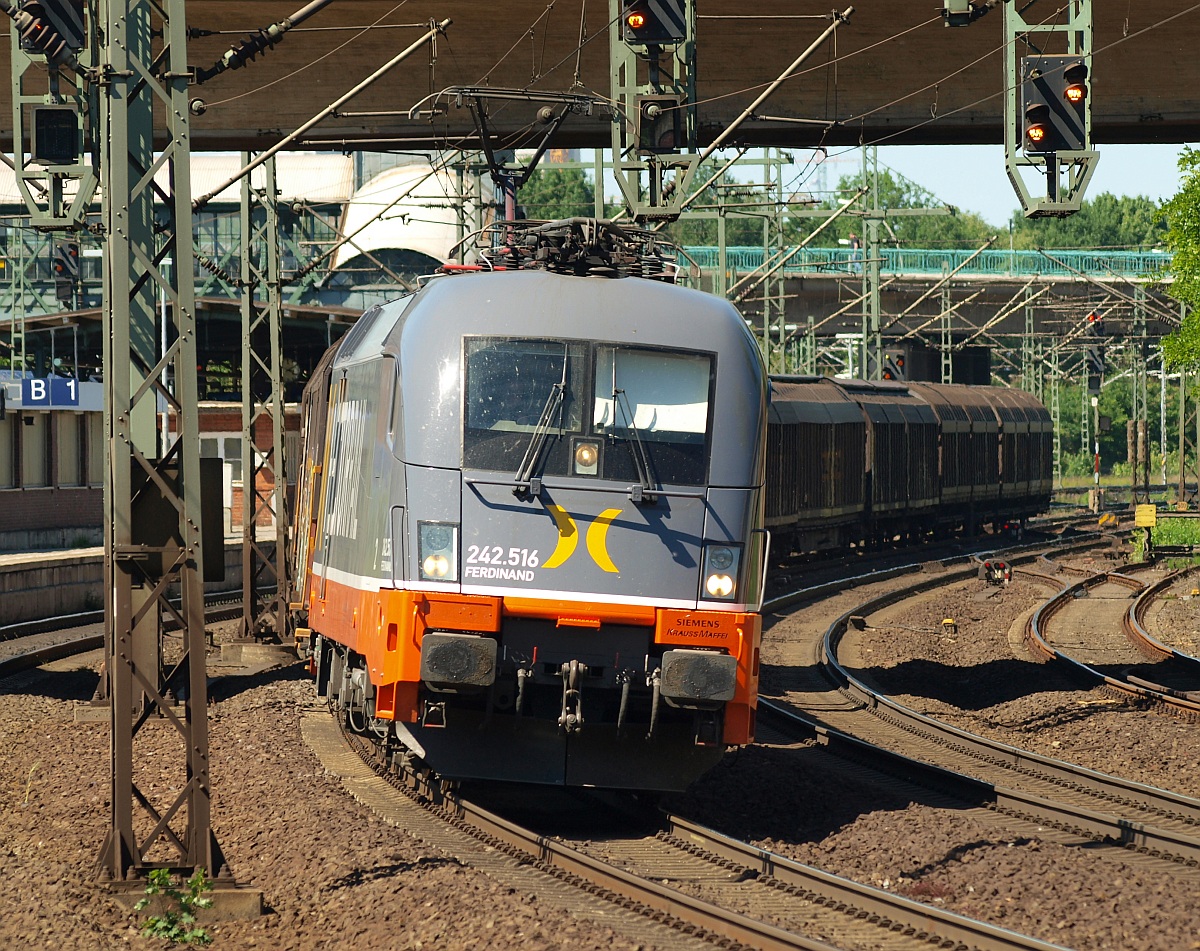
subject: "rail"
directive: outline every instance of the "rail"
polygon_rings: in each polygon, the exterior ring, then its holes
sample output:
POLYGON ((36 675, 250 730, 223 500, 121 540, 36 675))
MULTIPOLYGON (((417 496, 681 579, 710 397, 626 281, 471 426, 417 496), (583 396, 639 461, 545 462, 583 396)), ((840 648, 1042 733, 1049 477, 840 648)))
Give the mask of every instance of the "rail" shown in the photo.
MULTIPOLYGON (((1200 818, 1200 803, 1191 797, 1141 785, 975 735, 910 708, 874 690, 838 660, 838 646, 853 617, 865 617, 920 592, 970 577, 972 568, 957 568, 871 599, 834 619, 825 633, 820 662, 827 679, 867 710, 905 731, 945 745, 986 764, 1048 781, 1068 795, 1054 800, 1018 787, 991 785, 997 807, 1045 823, 1194 867, 1200 864, 1200 840, 1193 835, 1200 818), (1083 803, 1070 801, 1075 793, 1085 798, 1083 803), (1170 827, 1182 823, 1186 831, 1170 827), (1154 824, 1162 819, 1164 828, 1154 824)), ((1039 553, 1031 552, 1008 558, 1011 564, 1038 561, 1039 553)), ((1116 582, 1137 585, 1136 580, 1114 573, 1116 582)), ((1064 589, 1069 593, 1082 585, 1076 584, 1064 589)))

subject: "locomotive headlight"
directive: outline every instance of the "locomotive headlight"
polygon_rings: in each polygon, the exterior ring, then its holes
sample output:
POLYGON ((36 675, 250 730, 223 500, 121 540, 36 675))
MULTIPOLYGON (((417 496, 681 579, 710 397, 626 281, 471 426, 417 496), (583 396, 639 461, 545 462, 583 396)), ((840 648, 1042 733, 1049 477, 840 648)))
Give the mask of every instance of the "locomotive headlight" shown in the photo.
POLYGON ((418 555, 421 580, 457 582, 457 569, 458 525, 450 523, 418 522, 418 555))
POLYGON ((728 598, 732 593, 734 589, 734 584, 733 580, 729 575, 723 574, 710 574, 706 581, 706 591, 712 598, 723 599, 728 598))
POLYGON ((718 570, 728 569, 733 564, 734 558, 734 552, 729 548, 721 546, 714 546, 709 548, 709 554, 708 563, 710 568, 718 570))
POLYGON ((704 591, 708 598, 716 600, 733 600, 737 593, 737 580, 740 563, 741 552, 739 548, 726 545, 707 545, 704 554, 704 591))
POLYGON ((590 439, 582 439, 574 441, 573 454, 573 469, 575 475, 596 475, 599 470, 601 448, 598 441, 590 439))

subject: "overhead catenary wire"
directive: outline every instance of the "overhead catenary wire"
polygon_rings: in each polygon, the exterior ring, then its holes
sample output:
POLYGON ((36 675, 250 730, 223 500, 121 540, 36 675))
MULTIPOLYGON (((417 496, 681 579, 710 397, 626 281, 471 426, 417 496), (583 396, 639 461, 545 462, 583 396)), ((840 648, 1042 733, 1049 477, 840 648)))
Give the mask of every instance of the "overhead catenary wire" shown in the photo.
POLYGON ((758 97, 700 154, 698 162, 702 162, 721 146, 753 114, 755 109, 774 93, 795 71, 815 53, 843 22, 847 22, 854 11, 854 6, 849 6, 840 14, 833 21, 789 66, 777 79, 768 85, 758 97))
POLYGON ((432 25, 424 35, 337 99, 291 133, 257 156, 236 174, 193 202, 193 210, 200 209, 223 190, 237 182, 282 149, 289 143, 294 141, 342 105, 372 85, 427 43, 442 32, 453 22, 448 18, 432 25))
MULTIPOLYGON (((382 21, 407 4, 409 0, 400 0, 372 23, 359 29, 357 33, 334 48, 284 75, 239 94, 208 103, 209 108, 230 103, 255 94, 292 79, 300 73, 317 65, 357 40, 371 30, 380 26, 390 27, 390 24, 382 24, 382 21)), ((415 28, 426 27, 427 23, 415 24, 415 28)))

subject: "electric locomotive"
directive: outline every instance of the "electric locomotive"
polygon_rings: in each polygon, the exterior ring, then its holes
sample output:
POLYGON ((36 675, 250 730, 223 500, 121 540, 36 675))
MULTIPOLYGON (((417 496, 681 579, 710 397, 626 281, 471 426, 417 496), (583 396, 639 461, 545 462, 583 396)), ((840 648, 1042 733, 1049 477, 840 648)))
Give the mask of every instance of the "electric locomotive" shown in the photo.
POLYGON ((757 697, 761 603, 768 544, 762 512, 767 379, 757 346, 740 315, 726 300, 673 285, 652 237, 584 218, 508 230, 509 247, 486 267, 434 277, 413 294, 368 310, 319 365, 303 397, 305 467, 298 496, 296 605, 318 687, 355 727, 381 735, 393 753, 446 779, 481 779, 663 791, 681 790, 720 759, 727 747, 752 741, 757 697))

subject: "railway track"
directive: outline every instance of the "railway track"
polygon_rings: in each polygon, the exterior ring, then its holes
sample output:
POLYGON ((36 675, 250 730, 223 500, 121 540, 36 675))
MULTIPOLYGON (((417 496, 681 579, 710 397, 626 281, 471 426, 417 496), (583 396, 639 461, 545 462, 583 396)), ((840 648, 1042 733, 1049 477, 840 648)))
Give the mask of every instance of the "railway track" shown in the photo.
POLYGON ((671 814, 665 817, 658 833, 645 835, 549 835, 513 822, 442 786, 403 771, 396 762, 382 763, 374 746, 343 728, 335 739, 331 719, 312 716, 303 725, 312 747, 359 797, 429 843, 452 851, 460 860, 474 864, 476 856, 502 880, 507 873, 495 865, 500 854, 524 876, 534 872, 546 877, 540 888, 612 926, 618 919, 642 941, 657 947, 791 949, 873 948, 895 951, 950 947, 983 951, 1051 949, 1059 946, 942 910, 806 866, 671 814), (344 750, 354 749, 359 762, 347 763, 344 750), (574 898, 561 892, 573 888, 574 898))
POLYGON ((1200 668, 1200 660, 1170 648, 1151 637, 1144 625, 1144 618, 1155 598, 1179 578, 1178 571, 1149 584, 1131 576, 1129 570, 1091 574, 1049 598, 1029 619, 1025 638, 1031 650, 1050 661, 1064 664, 1080 682, 1098 684, 1115 697, 1151 704, 1170 713, 1200 720, 1200 668), (1132 602, 1128 593, 1131 589, 1135 593, 1132 602))
MULTIPOLYGON (((44 664, 103 647, 104 612, 99 610, 24 622, 0 628, 0 679, 44 664)), ((242 612, 239 592, 216 592, 206 596, 205 623, 213 623, 238 617, 242 612)), ((170 619, 166 619, 167 630, 171 630, 170 619)))
MULTIPOLYGON (((475 822, 436 787, 417 794, 438 802, 451 821, 435 813, 429 821, 444 830, 457 858, 537 887, 538 902, 560 901, 567 910, 595 901, 587 912, 611 925, 616 919, 637 919, 632 928, 655 927, 654 937, 640 940, 656 947, 704 948, 716 946, 842 948, 864 946, 902 949, 932 947, 993 948, 1055 948, 992 926, 961 925, 952 914, 943 922, 930 906, 909 901, 890 893, 834 879, 832 884, 788 859, 672 817, 659 836, 638 837, 597 850, 594 843, 567 841, 524 830, 531 848, 522 853, 499 834, 472 847, 468 860, 462 824, 475 822), (626 893, 624 885, 590 883, 569 866, 577 860, 585 868, 604 863, 663 887, 664 893, 645 900, 626 893), (726 911, 750 919, 747 939, 731 937, 723 920, 726 911), (701 907, 705 891, 725 895, 735 907, 710 911, 701 907), (794 934, 789 924, 817 920, 822 931, 817 937, 794 934), (557 846, 579 852, 580 859, 557 857, 557 846), (636 859, 643 871, 631 873, 636 859), (553 861, 544 865, 542 855, 551 855, 553 861)), ((363 798, 367 779, 347 774, 347 785, 363 798)), ((380 799, 375 805, 382 813, 403 808, 380 799)), ((405 810, 405 828, 417 821, 405 810)))
MULTIPOLYGON (((986 804, 990 809, 1105 846, 1115 846, 1189 868, 1200 866, 1200 800, 1093 771, 972 734, 898 703, 838 660, 839 645, 852 624, 865 624, 871 616, 918 594, 972 575, 971 567, 962 567, 894 589, 838 616, 812 651, 814 664, 804 682, 790 689, 785 703, 759 701, 765 722, 791 736, 814 735, 833 752, 891 775, 901 775, 972 804, 986 804)), ((1007 555, 1014 562, 1037 563, 1040 552, 1007 555)), ((1031 575, 1054 587, 1061 585, 1054 577, 1030 570, 1031 575)), ((1139 586, 1135 580, 1123 577, 1120 584, 1139 586)))
MULTIPOLYGON (((372 769, 372 781, 385 782, 391 791, 374 808, 385 815, 398 808, 390 797, 404 793, 412 804, 425 810, 422 829, 431 814, 452 825, 457 834, 470 833, 488 849, 504 852, 515 862, 534 866, 560 884, 567 882, 624 910, 635 912, 678 933, 669 940, 659 933, 642 939, 660 946, 675 946, 680 933, 707 946, 731 942, 750 947, 874 947, 892 949, 951 947, 991 949, 1055 947, 1049 944, 820 871, 748 843, 738 841, 676 815, 667 816, 656 835, 547 835, 496 815, 431 778, 409 772, 403 758, 383 756, 361 737, 345 732, 341 740, 357 747, 362 768, 372 769)), ((336 759, 338 749, 327 736, 312 743, 336 759)), ((366 774, 346 777, 348 788, 361 788, 366 774)), ((326 732, 326 722, 306 722, 306 732, 326 732)), ((962 556, 964 573, 976 572, 974 556, 962 556)), ((912 563, 888 568, 893 574, 912 571, 912 563)), ((814 597, 818 593, 812 588, 788 598, 814 597)), ((1108 539, 1086 541, 1087 545, 1108 545, 1108 539)), ((449 833, 426 831, 435 839, 449 833)), ((455 855, 462 855, 462 842, 457 842, 455 855)), ((336 770, 350 769, 342 759, 336 770)), ((970 794, 979 799, 978 784, 970 794)))

